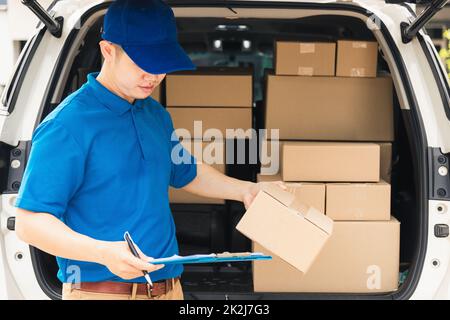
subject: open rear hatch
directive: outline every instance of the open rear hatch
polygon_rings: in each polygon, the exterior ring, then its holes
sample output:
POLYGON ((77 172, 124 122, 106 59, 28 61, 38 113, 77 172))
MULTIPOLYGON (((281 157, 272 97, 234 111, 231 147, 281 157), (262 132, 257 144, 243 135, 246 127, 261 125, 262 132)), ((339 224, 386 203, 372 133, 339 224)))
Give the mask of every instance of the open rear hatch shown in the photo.
MULTIPOLYGON (((267 73, 275 67, 275 45, 277 40, 315 42, 331 42, 341 39, 383 42, 382 49, 378 54, 378 75, 391 75, 390 65, 396 67, 400 81, 395 81, 396 87, 392 94, 394 134, 391 157, 391 213, 401 223, 400 242, 399 286, 397 291, 373 294, 348 293, 254 292, 252 263, 231 263, 219 265, 186 266, 182 279, 186 298, 197 299, 249 298, 301 299, 314 297, 345 298, 405 298, 409 296, 417 283, 424 257, 426 228, 423 217, 427 211, 425 184, 426 141, 420 127, 412 94, 409 103, 410 109, 403 109, 396 93, 402 90, 411 91, 411 85, 407 79, 400 54, 385 25, 380 19, 376 38, 366 23, 368 18, 374 19, 374 15, 366 9, 351 4, 321 3, 255 3, 235 1, 224 4, 212 1, 188 4, 174 1, 172 5, 176 14, 180 42, 195 64, 200 67, 240 67, 253 69, 253 107, 252 128, 264 128, 265 109, 267 90, 267 73)), ((228 201, 221 203, 172 204, 181 254, 220 252, 252 251, 251 241, 236 231, 235 227, 245 211, 241 203, 228 201)), ((70 37, 66 46, 79 46, 80 51, 73 59, 68 75, 54 74, 53 85, 63 76, 68 79, 63 86, 63 93, 52 93, 63 98, 78 88, 85 80, 87 73, 99 70, 101 65, 100 53, 98 47, 102 18, 90 24, 89 30, 82 42, 72 43, 76 37, 70 37)), ((58 298, 62 287, 56 278, 56 263, 53 257, 32 247, 33 263, 40 285, 50 297, 58 298)), ((226 173, 231 176, 255 182, 261 164, 245 164, 227 165, 226 173)), ((45 24, 56 30, 61 22, 40 12, 33 1, 26 1, 42 18, 45 24)), ((442 3, 436 0, 417 23, 425 23, 442 3)), ((415 35, 417 25, 403 26, 406 41, 415 35)), ((48 94, 42 119, 57 105, 48 94)), ((101 3, 83 17, 81 21, 86 21, 93 12, 106 9, 106 5, 101 3)), ((164 106, 167 98, 164 84, 160 92, 160 101, 164 106)), ((274 279, 281 275, 273 274, 274 279)))

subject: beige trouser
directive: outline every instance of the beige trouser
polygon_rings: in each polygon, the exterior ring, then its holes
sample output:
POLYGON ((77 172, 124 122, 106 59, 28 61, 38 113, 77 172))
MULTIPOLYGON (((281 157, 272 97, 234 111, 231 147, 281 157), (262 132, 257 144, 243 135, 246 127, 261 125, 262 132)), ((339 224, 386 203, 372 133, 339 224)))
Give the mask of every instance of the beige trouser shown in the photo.
MULTIPOLYGON (((184 297, 181 284, 179 280, 177 279, 172 290, 165 294, 149 298, 147 295, 127 294, 113 294, 97 293, 82 291, 78 289, 72 287, 72 283, 63 283, 62 296, 62 300, 183 300, 184 297)), ((133 292, 137 292, 134 289, 133 292)))

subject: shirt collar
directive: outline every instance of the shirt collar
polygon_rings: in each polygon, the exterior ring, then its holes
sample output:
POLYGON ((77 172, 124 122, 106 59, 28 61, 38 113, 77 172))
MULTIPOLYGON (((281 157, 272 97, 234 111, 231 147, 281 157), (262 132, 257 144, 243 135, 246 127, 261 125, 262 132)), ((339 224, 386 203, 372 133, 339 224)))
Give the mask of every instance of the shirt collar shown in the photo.
POLYGON ((87 79, 88 86, 93 89, 94 94, 101 103, 105 105, 108 109, 117 114, 121 115, 130 110, 133 106, 137 107, 141 107, 142 101, 136 99, 134 105, 129 103, 127 100, 119 96, 112 92, 100 83, 96 78, 99 72, 96 72, 88 74, 87 79))

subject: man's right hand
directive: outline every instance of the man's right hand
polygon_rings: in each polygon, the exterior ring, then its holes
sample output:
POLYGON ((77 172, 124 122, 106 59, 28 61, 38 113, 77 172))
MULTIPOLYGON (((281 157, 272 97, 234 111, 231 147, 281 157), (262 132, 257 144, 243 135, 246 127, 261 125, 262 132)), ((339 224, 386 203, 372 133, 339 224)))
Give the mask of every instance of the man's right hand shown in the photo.
POLYGON ((141 258, 136 258, 131 252, 126 241, 119 241, 117 242, 104 242, 101 249, 100 263, 104 265, 114 274, 125 280, 127 280, 144 276, 142 272, 144 270, 151 272, 158 270, 164 267, 164 265, 153 265, 148 262, 152 259, 141 252, 142 251, 135 245, 138 252, 141 258))

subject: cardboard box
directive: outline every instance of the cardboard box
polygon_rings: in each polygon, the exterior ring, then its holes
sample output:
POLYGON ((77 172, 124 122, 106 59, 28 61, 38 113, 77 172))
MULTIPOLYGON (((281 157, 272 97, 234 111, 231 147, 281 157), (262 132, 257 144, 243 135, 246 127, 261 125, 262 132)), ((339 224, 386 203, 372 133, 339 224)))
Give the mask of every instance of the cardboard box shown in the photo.
POLYGON ((376 77, 377 73, 378 44, 377 42, 359 41, 339 40, 337 43, 337 57, 336 76, 341 77, 376 77))
MULTIPOLYGON (((293 194, 298 201, 305 204, 305 205, 313 207, 322 213, 325 213, 325 184, 319 183, 312 183, 290 182, 286 182, 285 184, 287 187, 287 191, 293 194)), ((257 174, 257 182, 266 182, 281 181, 281 175, 265 175, 257 174)))
POLYGON ((162 83, 156 87, 153 91, 151 95, 152 98, 158 102, 161 103, 161 87, 162 83))
POLYGON ((192 138, 196 139, 209 138, 220 132, 222 134, 221 138, 226 138, 226 129, 242 129, 240 133, 237 132, 236 138, 245 138, 249 136, 244 132, 252 128, 252 108, 173 108, 171 107, 166 109, 171 115, 175 129, 183 128, 188 130, 192 138), (202 121, 197 130, 194 130, 194 121, 202 121), (214 132, 204 132, 208 129, 218 129, 214 132))
POLYGON ((252 70, 241 68, 224 68, 212 67, 210 68, 199 68, 194 71, 184 71, 166 75, 166 98, 167 106, 172 107, 231 107, 248 108, 252 107, 253 101, 253 95, 252 70))
MULTIPOLYGON (((236 227, 236 229, 249 238, 265 247, 302 272, 306 272, 309 268, 317 256, 332 233, 333 221, 315 209, 297 201, 294 195, 273 184, 265 184, 262 189, 257 195, 248 209, 236 227)), ((271 275, 276 279, 276 274, 271 275)))
MULTIPOLYGON (((278 144, 273 144, 271 140, 262 140, 260 153, 259 157, 261 165, 261 173, 268 175, 275 175, 280 173, 280 166, 281 150, 283 141, 278 141, 278 144)), ((392 143, 377 143, 380 147, 380 180, 383 180, 390 184, 391 181, 392 157, 392 143)))
MULTIPOLYGON (((397 290, 398 286, 400 234, 400 223, 393 217, 390 221, 342 221, 334 222, 333 233, 316 260, 306 274, 300 272, 268 250, 254 242, 253 251, 272 254, 274 260, 253 262, 253 273, 254 291, 259 292, 295 292, 362 293, 393 292, 397 290)), ((302 251, 294 246, 294 250, 301 256, 302 251)))
MULTIPOLYGON (((203 162, 210 165, 222 173, 226 174, 225 155, 225 142, 221 141, 217 141, 207 142, 199 140, 184 140, 180 142, 190 153, 196 157, 198 163, 203 162)), ((181 188, 177 188, 169 187, 169 199, 170 203, 174 203, 219 204, 225 204, 225 199, 219 199, 204 197, 193 194, 186 191, 181 188)))
POLYGON ((336 43, 332 42, 290 42, 278 41, 276 44, 276 50, 275 57, 276 65, 275 70, 277 75, 291 75, 314 76, 335 76, 336 43))
POLYGON ((356 143, 334 142, 283 142, 281 160, 281 170, 283 181, 309 181, 332 182, 378 182, 380 175, 380 146, 374 143, 356 143))
POLYGON ((375 220, 382 221, 390 220, 391 186, 387 183, 383 181, 377 183, 330 183, 326 184, 326 215, 335 221, 342 220, 352 221, 353 220, 366 221, 375 220))
POLYGON ((300 77, 267 75, 267 91, 265 117, 265 129, 279 129, 279 139, 294 140, 321 140, 344 141, 380 141, 384 142, 393 141, 394 137, 393 112, 393 86, 391 77, 367 78, 310 77, 300 77))
POLYGON ((260 170, 261 175, 275 175, 280 173, 281 160, 281 153, 283 141, 275 140, 275 141, 263 139, 260 142, 258 153, 258 158, 261 165, 260 170))

